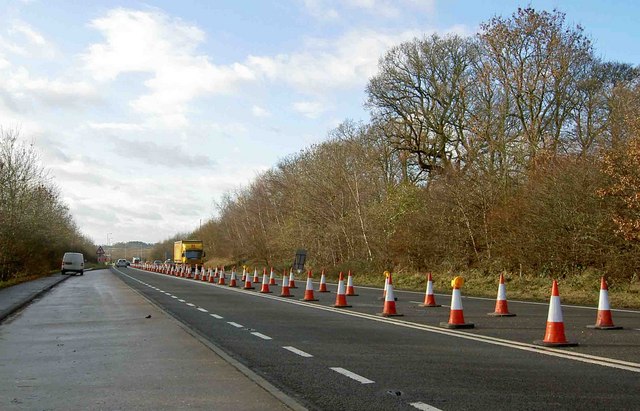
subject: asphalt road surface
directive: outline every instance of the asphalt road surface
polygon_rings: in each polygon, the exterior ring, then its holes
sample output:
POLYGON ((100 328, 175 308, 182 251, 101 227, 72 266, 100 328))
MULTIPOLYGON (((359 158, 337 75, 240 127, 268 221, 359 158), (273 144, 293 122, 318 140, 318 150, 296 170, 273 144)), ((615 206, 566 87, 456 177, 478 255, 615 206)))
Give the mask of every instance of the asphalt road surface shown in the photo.
POLYGON ((465 320, 477 326, 471 330, 448 330, 438 326, 449 317, 449 296, 436 295, 440 308, 419 308, 425 294, 396 291, 398 312, 404 317, 386 318, 376 315, 382 311, 382 290, 356 287, 358 296, 346 298, 352 308, 334 309, 336 286, 329 284, 330 294, 314 293, 319 302, 303 302, 304 281, 297 279, 292 299, 279 297, 280 288, 271 286, 273 294, 259 294, 259 285, 253 290, 217 285, 128 268, 113 270, 124 282, 231 356, 310 409, 333 410, 370 410, 553 409, 640 409, 640 312, 631 310, 613 311, 614 322, 625 329, 616 331, 591 330, 584 326, 595 323, 596 309, 563 306, 567 338, 581 344, 571 348, 542 348, 531 343, 544 337, 548 305, 509 301, 509 308, 517 317, 496 318, 487 316, 494 308, 495 300, 463 298, 465 320))
POLYGON ((8 317, 0 326, 0 410, 151 410, 290 410, 282 401, 214 352, 175 321, 132 290, 108 270, 85 271, 85 276, 71 277, 20 311, 8 317))

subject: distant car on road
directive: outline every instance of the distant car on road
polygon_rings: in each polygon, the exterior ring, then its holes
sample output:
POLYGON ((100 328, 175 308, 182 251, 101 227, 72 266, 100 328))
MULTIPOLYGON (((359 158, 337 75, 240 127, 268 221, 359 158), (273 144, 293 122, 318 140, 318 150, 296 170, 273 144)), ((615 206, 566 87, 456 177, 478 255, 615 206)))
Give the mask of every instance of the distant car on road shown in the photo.
POLYGON ((115 264, 116 267, 126 267, 130 264, 129 263, 127 260, 123 259, 118 259, 115 264))
POLYGON ((61 272, 63 275, 69 272, 74 272, 83 275, 84 267, 84 257, 82 253, 70 252, 66 252, 63 257, 62 261, 61 272))
POLYGON ((159 266, 163 264, 161 260, 154 260, 153 263, 154 266, 159 266))
POLYGON ((169 265, 173 264, 173 261, 170 259, 166 259, 164 262, 164 264, 168 264, 169 265))

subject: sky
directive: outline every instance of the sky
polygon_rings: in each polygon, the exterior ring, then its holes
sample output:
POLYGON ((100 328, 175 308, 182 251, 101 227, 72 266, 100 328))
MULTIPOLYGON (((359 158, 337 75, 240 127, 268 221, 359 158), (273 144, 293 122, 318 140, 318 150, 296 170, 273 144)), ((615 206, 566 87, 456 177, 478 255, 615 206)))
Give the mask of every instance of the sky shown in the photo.
POLYGON ((496 15, 509 16, 522 6, 565 12, 567 24, 580 24, 593 42, 596 55, 606 60, 640 65, 640 1, 627 1, 389 0, 252 0, 116 1, 0 0, 0 128, 19 130, 23 141, 34 144, 46 169, 82 233, 98 244, 132 241, 159 242, 181 232, 190 232, 217 215, 216 205, 224 194, 241 188, 281 160, 327 138, 328 133, 346 119, 368 122, 365 89, 368 79, 377 73, 378 59, 393 45, 432 33, 473 36, 481 23, 496 15))

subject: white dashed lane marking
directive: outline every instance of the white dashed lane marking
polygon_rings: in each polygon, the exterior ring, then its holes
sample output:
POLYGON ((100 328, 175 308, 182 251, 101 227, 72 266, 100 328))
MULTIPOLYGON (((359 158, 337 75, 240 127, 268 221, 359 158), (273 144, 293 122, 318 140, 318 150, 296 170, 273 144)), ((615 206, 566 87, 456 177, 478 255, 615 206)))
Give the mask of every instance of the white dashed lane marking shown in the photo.
POLYGON ((170 296, 175 299, 179 298, 178 297, 174 295, 170 296))
POLYGON ((340 367, 330 367, 330 369, 341 374, 361 383, 362 384, 370 384, 375 383, 375 382, 364 377, 354 373, 350 371, 340 367))
POLYGON ((291 346, 284 346, 281 348, 283 348, 300 356, 308 358, 310 358, 314 356, 310 354, 291 346))
POLYGON ((272 340, 272 338, 263 334, 262 334, 258 332, 251 332, 251 334, 265 340, 272 340))
POLYGON ((195 305, 191 303, 186 303, 186 305, 191 307, 195 307, 195 305))
POLYGON ((203 308, 200 307, 196 309, 202 312, 206 313, 209 311, 203 308))
POLYGON ((186 301, 184 299, 180 299, 177 301, 182 302, 184 303, 186 301))
POLYGON ((215 318, 218 319, 223 319, 223 317, 216 314, 210 314, 210 316, 215 318))
POLYGON ((229 322, 227 323, 237 328, 243 328, 244 326, 240 324, 233 322, 229 322))
POLYGON ((425 403, 419 402, 413 402, 415 403, 410 403, 410 405, 420 410, 425 411, 439 411, 441 410, 437 408, 425 403))

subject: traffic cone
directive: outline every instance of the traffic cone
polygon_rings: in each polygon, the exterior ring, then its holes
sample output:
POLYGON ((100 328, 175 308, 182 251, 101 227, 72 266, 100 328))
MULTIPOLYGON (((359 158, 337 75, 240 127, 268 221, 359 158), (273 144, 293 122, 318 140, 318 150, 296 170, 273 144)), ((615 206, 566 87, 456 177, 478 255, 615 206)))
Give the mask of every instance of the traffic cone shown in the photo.
POLYGON ((215 267, 215 269, 211 269, 210 267, 210 271, 208 281, 210 283, 215 283, 216 277, 217 279, 218 267, 215 267))
POLYGON ((346 300, 345 291, 344 277, 342 272, 340 272, 337 291, 335 305, 334 303, 333 307, 340 308, 347 308, 352 306, 348 305, 346 300))
POLYGON ((266 268, 265 268, 263 273, 263 277, 262 282, 260 293, 271 293, 269 286, 268 280, 266 272, 266 268))
POLYGON ((246 282, 247 273, 246 271, 246 267, 243 267, 243 271, 241 279, 241 282, 244 283, 246 282))
POLYGON ((359 295, 355 293, 355 290, 353 284, 353 279, 350 269, 348 272, 347 286, 346 291, 346 295, 349 296, 357 296, 359 295))
POLYGON ((319 300, 315 298, 314 293, 312 279, 312 272, 310 271, 309 270, 306 285, 303 301, 319 301, 319 300))
POLYGON ((289 288, 294 288, 292 289, 298 288, 295 284, 295 280, 294 275, 292 267, 290 270, 289 279, 289 288))
POLYGON ((289 281, 285 270, 284 275, 283 273, 282 287, 280 296, 283 297, 294 297, 292 296, 294 295, 290 294, 289 285, 289 281))
POLYGON ((224 270, 224 266, 220 269, 218 280, 218 285, 225 285, 226 276, 224 270))
POLYGON ((453 286, 449 322, 441 322, 440 326, 452 329, 465 329, 474 328, 474 323, 465 323, 461 298, 461 292, 459 286, 452 281, 453 286))
POLYGON ((385 299, 383 308, 383 312, 379 314, 385 317, 403 316, 403 314, 398 314, 396 310, 396 305, 394 297, 392 282, 392 277, 389 273, 387 284, 387 290, 385 295, 385 299))
POLYGON ((232 270, 230 277, 229 286, 230 287, 237 287, 237 281, 236 279, 235 266, 232 270))
MULTIPOLYGON (((387 291, 388 287, 390 273, 387 271, 384 272, 385 278, 385 285, 384 285, 382 297, 381 296, 378 300, 384 301, 386 298, 387 291)), ((398 301, 398 298, 394 296, 394 301, 398 301)))
POLYGON ((269 285, 277 285, 275 278, 275 273, 274 275, 273 267, 271 267, 269 283, 269 285))
POLYGON ((565 335, 564 325, 561 305, 557 282, 555 279, 552 285, 552 291, 551 295, 547 321, 545 335, 543 340, 537 340, 533 342, 533 344, 551 347, 574 346, 579 345, 576 343, 568 342, 565 335))
POLYGON ((193 279, 195 280, 199 280, 200 276, 198 275, 200 274, 199 269, 197 263, 195 266, 193 279))
POLYGON ((441 307, 441 305, 436 303, 435 298, 433 291, 433 287, 432 274, 428 272, 427 281, 427 285, 424 303, 419 305, 420 307, 424 307, 428 308, 431 307, 441 307))
POLYGON ((602 330, 613 330, 622 329, 623 327, 614 325, 612 319, 611 310, 610 310, 608 294, 608 286, 606 281, 603 276, 601 279, 601 284, 599 298, 598 310, 597 315, 596 324, 592 326, 590 325, 586 328, 590 328, 602 330))
POLYGON ((255 289, 255 287, 253 287, 251 277, 249 273, 245 273, 245 280, 243 289, 248 290, 255 289))
POLYGON ((326 293, 330 292, 327 288, 325 272, 323 269, 322 271, 319 288, 318 292, 326 293))
POLYGON ((193 278, 192 273, 192 271, 191 266, 187 266, 186 273, 187 271, 186 278, 191 279, 193 278))
POLYGON ((502 317, 509 317, 517 315, 515 314, 509 313, 507 300, 506 295, 506 287, 504 282, 504 278, 503 274, 500 275, 499 284, 497 298, 495 307, 495 311, 492 313, 488 313, 489 316, 502 317))
POLYGON ((260 282, 257 270, 257 268, 254 268, 254 270, 253 283, 256 284, 260 282))

